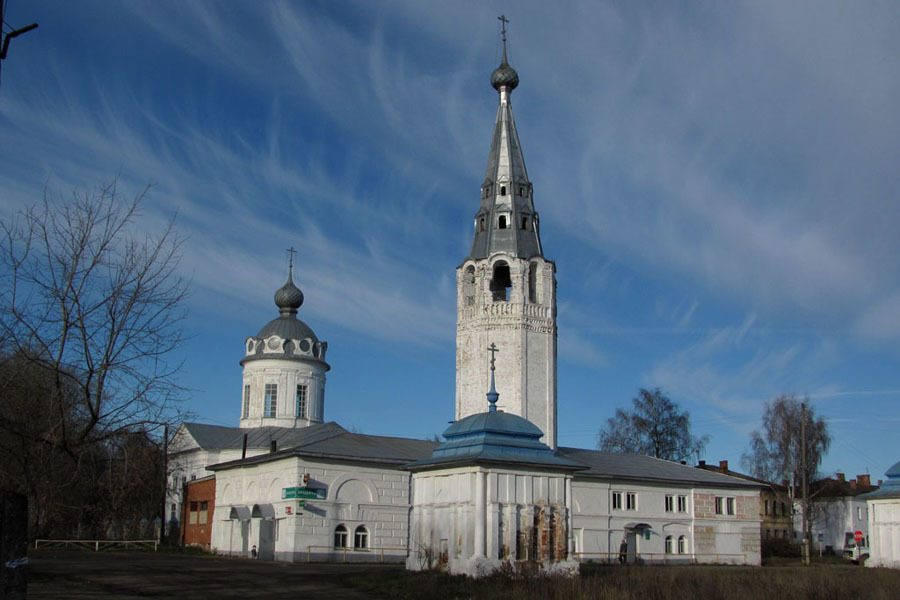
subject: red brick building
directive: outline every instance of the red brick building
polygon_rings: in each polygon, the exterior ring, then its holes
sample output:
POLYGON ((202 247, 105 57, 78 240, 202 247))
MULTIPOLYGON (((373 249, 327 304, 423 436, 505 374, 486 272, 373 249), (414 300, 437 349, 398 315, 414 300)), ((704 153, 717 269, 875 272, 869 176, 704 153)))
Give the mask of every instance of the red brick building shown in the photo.
POLYGON ((215 502, 215 475, 185 482, 184 488, 182 516, 182 536, 181 541, 183 545, 197 545, 206 549, 210 548, 211 535, 215 502))

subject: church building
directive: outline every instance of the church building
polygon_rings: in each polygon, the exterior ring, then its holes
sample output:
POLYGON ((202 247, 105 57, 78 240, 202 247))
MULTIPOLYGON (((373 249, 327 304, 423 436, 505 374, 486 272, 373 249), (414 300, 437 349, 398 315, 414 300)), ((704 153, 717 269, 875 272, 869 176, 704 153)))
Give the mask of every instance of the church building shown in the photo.
POLYGON ((471 249, 457 269, 456 402, 454 422, 443 432, 444 442, 351 433, 325 418, 326 344, 297 316, 303 300, 290 266, 286 283, 274 294, 278 316, 245 341, 238 428, 184 422, 170 447, 172 519, 183 532, 205 523, 201 539, 183 537, 184 542, 204 544, 222 554, 291 561, 322 560, 405 562, 409 569, 444 568, 457 574, 484 575, 506 564, 533 562, 550 572, 575 572, 582 560, 760 564, 760 483, 658 459, 559 446, 557 435, 557 338, 556 265, 542 254, 540 219, 513 116, 511 96, 520 81, 517 72, 507 63, 505 22, 502 61, 489 78, 499 100, 485 176, 480 186, 471 249))

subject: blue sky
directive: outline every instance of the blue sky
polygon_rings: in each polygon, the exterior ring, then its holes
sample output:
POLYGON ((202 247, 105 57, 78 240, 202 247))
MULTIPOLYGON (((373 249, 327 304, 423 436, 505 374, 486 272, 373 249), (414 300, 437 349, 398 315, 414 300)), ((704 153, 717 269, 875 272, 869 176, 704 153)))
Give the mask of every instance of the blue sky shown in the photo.
POLYGON ((510 23, 510 61, 521 77, 512 102, 541 221, 545 256, 557 262, 559 289, 559 436, 561 444, 593 448, 598 428, 641 387, 660 387, 692 414, 696 432, 712 437, 704 458, 738 465, 766 401, 782 393, 808 394, 816 412, 828 419, 834 442, 822 471, 881 474, 900 457, 900 136, 899 5, 889 2, 515 2, 52 2, 9 0, 5 19, 17 28, 37 20, 39 29, 13 40, 0 87, 0 182, 3 215, 40 198, 46 185, 54 194, 98 186, 116 176, 128 195, 153 184, 141 224, 151 230, 177 211, 178 228, 189 236, 182 269, 193 282, 183 380, 197 421, 237 425, 242 342, 277 314, 271 295, 285 281, 287 247, 299 248, 295 279, 307 298, 299 315, 330 345, 325 417, 365 433, 422 437, 441 432, 454 414, 455 268, 467 253, 498 100, 488 80, 500 57, 497 14, 505 13, 510 23))

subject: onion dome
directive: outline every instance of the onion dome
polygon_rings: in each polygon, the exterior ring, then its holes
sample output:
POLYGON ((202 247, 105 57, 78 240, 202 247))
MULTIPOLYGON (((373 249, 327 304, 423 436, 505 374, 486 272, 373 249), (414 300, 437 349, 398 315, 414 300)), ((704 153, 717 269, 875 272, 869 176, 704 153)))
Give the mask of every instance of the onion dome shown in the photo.
POLYGON ((502 87, 506 87, 509 92, 518 87, 519 79, 517 72, 507 63, 505 49, 504 47, 504 55, 501 64, 493 72, 491 76, 491 84, 498 92, 502 87))
POLYGON ((503 24, 502 35, 503 52, 501 64, 493 72, 491 76, 491 83, 495 90, 499 91, 503 86, 510 92, 517 87, 519 80, 517 72, 508 63, 507 59, 506 28, 505 28, 507 21, 503 15, 499 18, 503 24))
POLYGON ((310 327, 296 316, 305 296, 292 280, 292 269, 293 265, 291 260, 287 282, 274 293, 274 302, 279 310, 279 316, 266 324, 257 335, 248 338, 245 344, 246 353, 240 364, 255 360, 274 359, 285 359, 321 363, 327 371, 329 367, 325 361, 327 342, 321 341, 310 327))
POLYGON ((275 292, 274 301, 279 310, 282 315, 295 314, 304 301, 304 297, 302 291, 293 283, 291 275, 289 273, 288 281, 280 288, 275 292))

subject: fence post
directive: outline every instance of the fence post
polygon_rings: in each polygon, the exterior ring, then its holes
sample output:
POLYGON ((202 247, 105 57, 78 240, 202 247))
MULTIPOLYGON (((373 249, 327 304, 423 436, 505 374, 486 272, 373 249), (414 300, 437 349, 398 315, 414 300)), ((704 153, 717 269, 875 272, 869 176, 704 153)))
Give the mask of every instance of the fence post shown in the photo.
POLYGON ((99 552, 99 541, 95 541, 95 552, 99 552))

